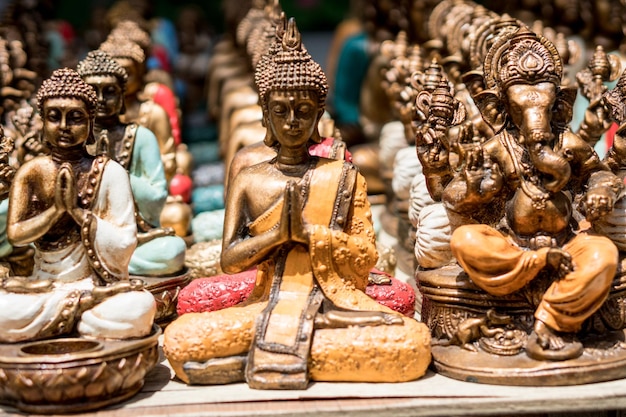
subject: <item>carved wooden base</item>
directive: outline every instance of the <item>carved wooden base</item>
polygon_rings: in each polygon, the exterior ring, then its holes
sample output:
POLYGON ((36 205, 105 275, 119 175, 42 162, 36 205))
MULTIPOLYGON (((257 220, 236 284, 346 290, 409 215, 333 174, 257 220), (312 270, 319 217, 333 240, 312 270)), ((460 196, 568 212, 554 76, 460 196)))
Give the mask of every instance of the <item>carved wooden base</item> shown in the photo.
POLYGON ((60 338, 27 343, 7 344, 0 344, 0 402, 14 406, 25 412, 50 414, 54 413, 83 412, 97 409, 126 400, 138 392, 143 387, 145 374, 152 369, 158 360, 158 340, 161 330, 156 325, 149 336, 139 339, 115 341, 79 338, 60 338))
POLYGON ((155 318, 156 323, 163 327, 170 323, 177 315, 176 309, 179 291, 183 288, 191 281, 191 277, 186 269, 177 275, 164 277, 131 277, 142 279, 146 285, 146 289, 154 295, 157 306, 157 310, 155 318))
POLYGON ((575 385, 626 378, 626 347, 624 329, 626 325, 626 307, 625 276, 623 265, 618 271, 608 298, 603 305, 585 324, 577 336, 584 348, 581 356, 566 360, 532 359, 527 352, 533 348, 532 341, 535 309, 550 280, 550 276, 540 276, 522 290, 509 296, 502 297, 492 296, 474 285, 458 265, 451 265, 436 270, 416 271, 416 280, 424 298, 422 318, 429 328, 433 338, 432 349, 433 365, 438 372, 446 376, 470 382, 506 385, 535 386, 575 385))
POLYGON ((479 349, 475 353, 457 345, 432 346, 433 364, 438 373, 453 378, 469 382, 503 385, 530 386, 552 386, 575 385, 607 381, 626 377, 626 345, 623 332, 616 331, 596 339, 590 338, 583 340, 584 350, 583 355, 575 359, 563 361, 539 361, 532 359, 523 351, 513 356, 507 356, 491 354, 479 349))

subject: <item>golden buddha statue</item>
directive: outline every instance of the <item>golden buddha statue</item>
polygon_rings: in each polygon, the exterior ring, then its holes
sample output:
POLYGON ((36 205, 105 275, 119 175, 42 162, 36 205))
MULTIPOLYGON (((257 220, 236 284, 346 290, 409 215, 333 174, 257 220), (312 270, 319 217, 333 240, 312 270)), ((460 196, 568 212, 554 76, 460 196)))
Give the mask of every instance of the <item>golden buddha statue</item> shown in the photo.
POLYGON ((430 336, 424 325, 380 305, 364 293, 370 270, 378 259, 365 181, 352 163, 311 156, 308 149, 311 143, 321 141, 317 127, 324 110, 327 88, 325 74, 304 48, 294 20, 290 20, 280 43, 261 59, 255 76, 267 130, 265 145, 277 148, 277 155, 270 160, 242 169, 230 182, 227 199, 221 266, 226 273, 238 273, 257 266, 256 285, 250 297, 239 305, 218 311, 183 315, 169 325, 164 335, 164 351, 179 378, 188 383, 211 384, 245 381, 254 389, 305 389, 309 380, 333 381, 396 382, 413 380, 424 374, 430 361, 430 336))

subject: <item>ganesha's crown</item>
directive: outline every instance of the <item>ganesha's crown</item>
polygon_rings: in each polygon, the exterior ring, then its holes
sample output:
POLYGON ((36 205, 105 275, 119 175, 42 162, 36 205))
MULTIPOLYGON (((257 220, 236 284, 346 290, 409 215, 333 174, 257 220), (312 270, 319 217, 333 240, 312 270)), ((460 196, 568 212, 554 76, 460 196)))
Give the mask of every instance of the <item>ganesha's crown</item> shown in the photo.
POLYGON ((516 84, 536 84, 542 82, 551 82, 558 87, 561 82, 563 69, 561 60, 557 49, 549 40, 531 31, 525 26, 512 33, 506 33, 496 40, 486 56, 484 67, 485 81, 488 88, 500 87, 500 91, 504 91, 510 86, 516 84))

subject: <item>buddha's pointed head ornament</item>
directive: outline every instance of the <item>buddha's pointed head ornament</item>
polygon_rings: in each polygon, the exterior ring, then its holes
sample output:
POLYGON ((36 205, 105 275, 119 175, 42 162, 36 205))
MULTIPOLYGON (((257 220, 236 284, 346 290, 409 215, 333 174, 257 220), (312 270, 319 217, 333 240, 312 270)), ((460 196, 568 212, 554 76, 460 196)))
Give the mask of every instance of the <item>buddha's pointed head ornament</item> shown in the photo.
MULTIPOLYGON (((282 30, 280 23, 277 27, 277 32, 276 42, 262 58, 256 68, 255 79, 259 95, 259 100, 265 115, 267 112, 268 98, 270 91, 310 91, 317 95, 321 115, 323 112, 328 91, 327 79, 320 65, 314 61, 302 43, 301 35, 292 17, 282 30)), ((316 131, 315 141, 321 141, 321 139, 316 131)))
POLYGON ((323 107, 328 91, 328 86, 326 77, 320 65, 314 61, 302 43, 301 35, 292 17, 283 30, 280 23, 277 27, 276 43, 261 60, 255 71, 255 79, 259 94, 261 105, 265 107, 269 92, 275 90, 310 90, 317 94, 320 103, 323 107))

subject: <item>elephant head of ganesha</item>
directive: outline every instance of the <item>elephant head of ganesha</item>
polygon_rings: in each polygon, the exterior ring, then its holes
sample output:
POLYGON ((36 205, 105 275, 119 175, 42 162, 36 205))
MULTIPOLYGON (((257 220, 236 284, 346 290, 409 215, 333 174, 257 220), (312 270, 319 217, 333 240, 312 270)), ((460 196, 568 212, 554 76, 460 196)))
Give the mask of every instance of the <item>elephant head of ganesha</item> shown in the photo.
POLYGON ((556 47, 547 39, 532 32, 528 28, 522 27, 517 31, 504 34, 494 42, 485 59, 484 66, 484 79, 487 89, 475 96, 475 100, 486 122, 497 132, 505 128, 512 132, 530 156, 530 161, 541 176, 544 188, 549 192, 556 192, 562 189, 570 179, 571 171, 568 160, 556 147, 556 139, 571 119, 576 90, 572 88, 561 88, 563 66, 556 47))

